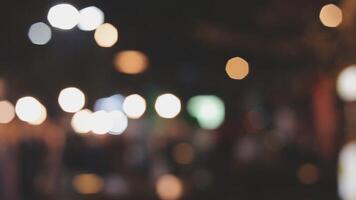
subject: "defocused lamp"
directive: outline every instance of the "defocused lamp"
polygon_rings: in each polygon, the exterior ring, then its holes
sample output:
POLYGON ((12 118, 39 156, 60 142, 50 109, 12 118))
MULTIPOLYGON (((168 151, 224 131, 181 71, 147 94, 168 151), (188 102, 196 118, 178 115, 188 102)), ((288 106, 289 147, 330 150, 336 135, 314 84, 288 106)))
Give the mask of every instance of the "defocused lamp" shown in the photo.
POLYGON ((111 117, 109 113, 105 111, 101 110, 93 113, 92 116, 91 121, 92 119, 91 131, 95 134, 102 135, 108 133, 113 127, 113 122, 111 117))
POLYGON ((140 118, 144 113, 146 109, 146 103, 145 99, 141 96, 137 94, 133 94, 126 97, 123 103, 123 109, 125 113, 129 118, 136 119, 140 118))
POLYGON ((111 47, 117 42, 118 38, 118 32, 116 28, 111 24, 107 23, 104 23, 97 28, 94 34, 94 38, 97 44, 101 47, 107 47, 105 48, 111 47))
POLYGON ((74 176, 73 180, 72 181, 73 188, 79 193, 82 194, 94 194, 99 192, 103 189, 104 185, 104 182, 102 178, 95 174, 87 173, 89 174, 81 174, 74 176))
POLYGON ((70 88, 66 88, 61 91, 58 98, 58 102, 63 111, 71 113, 74 113, 80 110, 84 107, 85 103, 85 96, 83 92, 79 89, 74 87, 68 87, 70 88))
POLYGON ((87 133, 91 131, 92 120, 92 112, 88 109, 84 109, 79 111, 74 114, 71 121, 71 125, 74 131, 78 133, 87 133))
POLYGON ((226 65, 226 69, 225 67, 226 72, 231 79, 239 80, 243 79, 248 75, 249 71, 249 65, 247 61, 239 57, 236 57, 229 59, 226 65))
POLYGON ((78 28, 84 31, 90 31, 94 30, 102 24, 104 23, 104 13, 98 8, 94 6, 91 6, 80 10, 79 24, 78 22, 78 28))
POLYGON ((28 96, 18 99, 15 106, 15 111, 18 117, 21 121, 29 122, 34 122, 38 121, 39 117, 40 119, 42 114, 43 109, 41 104, 38 100, 33 97, 29 96, 28 96))
POLYGON ((320 12, 319 17, 323 25, 329 27, 335 27, 339 26, 342 22, 343 17, 342 10, 337 6, 333 4, 328 4, 324 6, 323 6, 320 12))
POLYGON ((28 35, 29 38, 32 43, 38 45, 44 45, 48 43, 50 41, 52 34, 50 27, 47 24, 40 22, 34 24, 29 28, 28 35))
POLYGON ((224 103, 219 97, 212 95, 197 95, 199 96, 192 97, 188 102, 187 109, 190 115, 191 115, 196 118, 200 126, 205 129, 215 129, 219 127, 224 121, 225 117, 225 107, 224 103))
POLYGON ((341 151, 339 156, 338 177, 338 188, 339 196, 344 200, 352 200, 356 199, 356 147, 356 143, 352 142, 344 146, 341 151))
POLYGON ((46 120, 47 116, 47 110, 41 103, 40 108, 40 115, 37 119, 32 121, 28 121, 29 124, 34 125, 40 125, 46 120))
POLYGON ((12 103, 8 101, 4 100, 0 101, 0 124, 6 124, 11 122, 15 116, 15 109, 12 103))
POLYGON ((65 30, 68 30, 73 28, 78 24, 79 20, 79 11, 73 6, 69 4, 59 4, 50 8, 49 12, 48 13, 47 18, 49 22, 53 27, 65 30))
POLYGON ((109 97, 101 98, 95 101, 94 106, 94 111, 96 111, 103 110, 108 112, 118 110, 118 111, 122 111, 123 102, 125 98, 124 96, 120 94, 116 94, 109 97))
POLYGON ((339 97, 345 101, 355 101, 356 99, 356 66, 354 65, 352 65, 342 70, 338 77, 337 82, 337 90, 339 97))
POLYGON ((110 130, 109 129, 109 134, 115 135, 119 135, 121 134, 127 129, 128 125, 128 119, 124 113, 120 111, 112 111, 108 113, 112 122, 112 126, 110 130))
POLYGON ((177 116, 180 113, 181 109, 181 102, 179 99, 179 98, 172 94, 166 93, 168 94, 163 94, 159 96, 156 100, 155 105, 155 109, 158 115, 163 118, 173 118, 177 116))
POLYGON ((180 179, 173 175, 167 174, 160 177, 159 178, 156 185, 156 191, 160 199, 165 200, 176 200, 180 198, 182 196, 183 192, 183 185, 180 179))
POLYGON ((136 74, 144 72, 147 68, 148 64, 148 60, 147 56, 143 53, 139 51, 131 50, 126 50, 128 51, 123 51, 118 53, 115 57, 114 60, 114 64, 117 70, 120 72, 128 74, 136 74))

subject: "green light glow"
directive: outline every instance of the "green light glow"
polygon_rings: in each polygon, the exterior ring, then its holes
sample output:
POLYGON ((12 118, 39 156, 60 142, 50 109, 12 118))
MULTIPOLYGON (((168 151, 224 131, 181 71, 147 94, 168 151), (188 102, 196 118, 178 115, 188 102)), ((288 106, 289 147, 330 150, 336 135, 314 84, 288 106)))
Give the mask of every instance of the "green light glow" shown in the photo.
POLYGON ((187 111, 188 109, 189 114, 196 118, 199 124, 202 128, 212 130, 218 128, 223 122, 225 118, 225 107, 224 103, 219 97, 212 95, 197 95, 199 96, 192 97, 188 102, 187 111))

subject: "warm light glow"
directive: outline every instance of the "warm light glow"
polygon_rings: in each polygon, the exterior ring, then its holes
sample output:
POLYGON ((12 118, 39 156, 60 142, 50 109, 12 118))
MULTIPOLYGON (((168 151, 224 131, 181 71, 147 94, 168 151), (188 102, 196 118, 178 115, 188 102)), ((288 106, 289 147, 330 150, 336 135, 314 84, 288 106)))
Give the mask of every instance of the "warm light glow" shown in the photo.
POLYGON ((118 32, 116 28, 112 25, 108 23, 104 23, 97 28, 94 34, 94 37, 97 44, 102 47, 111 47, 117 42, 118 38, 118 32))
POLYGON ((68 87, 70 88, 66 88, 61 91, 58 98, 58 102, 63 111, 67 112, 72 113, 76 112, 80 110, 84 107, 85 103, 85 96, 83 92, 77 88, 73 87, 68 87))
POLYGON ((76 112, 73 116, 71 121, 71 125, 74 131, 78 133, 87 133, 91 131, 92 127, 91 128, 92 122, 92 112, 88 109, 83 109, 83 110, 76 112))
POLYGON ((109 97, 97 99, 94 105, 94 111, 98 111, 103 110, 108 112, 118 110, 118 111, 122 111, 123 102, 125 98, 125 97, 119 94, 117 94, 109 97))
POLYGON ((47 18, 49 22, 53 27, 65 30, 67 30, 71 29, 77 25, 79 21, 79 13, 77 9, 73 6, 69 4, 61 4, 54 6, 50 9, 48 13, 47 18))
POLYGON ((167 174, 169 175, 164 175, 159 178, 157 183, 156 186, 156 191, 160 199, 165 200, 176 200, 180 198, 182 196, 183 192, 183 185, 180 179, 173 175, 171 175, 167 174))
POLYGON ((33 44, 40 45, 44 45, 48 43, 50 41, 52 34, 50 27, 46 24, 41 22, 39 22, 32 25, 31 26, 28 32, 28 36, 30 40, 33 44))
POLYGON ((104 13, 98 8, 94 6, 91 6, 80 10, 80 15, 78 27, 82 30, 85 31, 90 31, 94 30, 102 24, 104 23, 104 13))
POLYGON ((0 101, 0 124, 6 124, 11 122, 15 116, 15 109, 12 103, 8 101, 4 100, 2 101, 0 101))
POLYGON ((341 198, 341 199, 346 200, 352 200, 356 199, 356 147, 356 143, 352 142, 343 147, 340 153, 339 159, 338 180, 338 191, 341 198))
POLYGON ((36 120, 32 121, 27 122, 32 125, 40 125, 46 120, 47 116, 47 109, 41 104, 40 116, 39 116, 36 120))
POLYGON ((234 79, 239 80, 243 79, 248 75, 249 71, 249 66, 248 62, 243 59, 239 57, 236 57, 229 59, 226 65, 226 69, 225 67, 226 72, 231 79, 234 79))
POLYGON ((172 94, 162 94, 164 95, 160 95, 156 100, 155 105, 155 109, 158 115, 163 118, 173 118, 177 116, 180 113, 181 109, 181 103, 179 99, 179 98, 172 94))
POLYGON ((91 129, 92 127, 92 132, 96 134, 101 135, 108 133, 113 127, 113 122, 111 116, 108 112, 104 111, 97 111, 92 114, 92 122, 91 129))
POLYGON ((313 184, 317 182, 319 178, 319 168, 316 166, 312 164, 307 163, 300 166, 297 171, 297 177, 302 184, 307 184, 305 185, 313 184))
POLYGON ((323 6, 320 12, 319 17, 323 25, 327 26, 328 27, 335 27, 339 26, 342 22, 343 17, 342 10, 337 6, 333 4, 328 4, 324 6, 323 6))
POLYGON ((72 181, 73 188, 79 193, 82 194, 94 194, 99 192, 103 189, 104 183, 103 179, 97 175, 95 174, 79 174, 74 177, 72 181))
POLYGON ((144 113, 146 109, 146 103, 145 99, 141 96, 137 94, 133 94, 126 97, 123 103, 123 109, 125 113, 129 118, 136 119, 140 118, 144 113))
POLYGON ((143 53, 139 51, 132 50, 128 50, 126 51, 120 52, 115 56, 114 60, 114 64, 117 70, 120 72, 128 74, 136 74, 144 72, 147 68, 148 64, 148 60, 147 56, 143 53))
POLYGON ((188 102, 187 111, 188 109, 189 114, 196 118, 200 126, 205 129, 215 129, 219 127, 224 121, 225 117, 225 107, 224 103, 219 97, 212 95, 197 95, 199 96, 192 97, 188 102))
POLYGON ((19 99, 16 103, 15 107, 15 111, 19 119, 26 122, 35 121, 41 116, 41 105, 39 101, 33 97, 27 96, 28 97, 23 97, 19 99))
POLYGON ((340 98, 346 101, 355 101, 356 99, 356 66, 354 65, 344 69, 339 75, 337 81, 337 91, 340 98))
POLYGON ((176 145, 173 150, 173 156, 175 160, 178 164, 191 164, 194 158, 194 151, 193 146, 187 143, 182 143, 177 145, 176 145))
POLYGON ((109 133, 113 135, 119 135, 121 134, 127 129, 128 125, 128 119, 124 113, 120 111, 111 111, 110 113, 109 111, 110 118, 112 122, 112 126, 109 133))

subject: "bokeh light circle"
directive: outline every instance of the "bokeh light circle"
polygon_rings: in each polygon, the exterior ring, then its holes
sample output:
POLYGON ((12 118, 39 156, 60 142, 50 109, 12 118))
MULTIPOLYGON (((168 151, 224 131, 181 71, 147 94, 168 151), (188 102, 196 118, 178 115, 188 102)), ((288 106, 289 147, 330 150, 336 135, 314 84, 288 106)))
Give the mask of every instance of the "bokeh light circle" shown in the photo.
POLYGON ((101 47, 107 47, 105 48, 111 47, 117 42, 118 38, 118 33, 117 29, 111 24, 109 23, 104 23, 97 28, 94 34, 94 38, 97 44, 101 47))
POLYGON ((159 96, 156 100, 155 105, 155 109, 158 115, 163 118, 173 118, 177 116, 180 113, 181 109, 181 102, 179 99, 179 98, 172 94, 168 93, 167 94, 163 94, 159 96))
POLYGON ((85 103, 85 96, 83 92, 79 89, 74 87, 70 87, 63 89, 60 93, 58 98, 58 102, 63 111, 71 113, 74 113, 80 110, 84 107, 85 103))
POLYGON ((84 31, 90 31, 94 30, 102 24, 104 23, 104 15, 103 11, 98 8, 94 6, 89 6, 91 7, 87 7, 79 11, 80 15, 79 19, 78 28, 84 31))
POLYGON ((338 77, 337 82, 337 90, 339 97, 345 101, 355 101, 356 99, 356 65, 352 65, 342 70, 338 77))
POLYGON ((1 100, 3 101, 0 101, 0 124, 5 124, 9 123, 14 119, 15 115, 15 110, 14 105, 10 102, 5 100, 1 100))
POLYGON ((121 134, 127 129, 128 125, 128 119, 126 115, 123 112, 119 111, 111 111, 110 113, 109 111, 110 118, 112 122, 112 126, 109 132, 109 134, 115 135, 119 135, 121 134))
POLYGON ((143 72, 147 69, 148 65, 148 57, 142 52, 134 50, 128 50, 120 52, 114 57, 114 64, 116 69, 120 72, 128 74, 138 74, 143 72))
POLYGON ((333 4, 328 4, 324 6, 323 6, 320 12, 319 16, 320 20, 324 26, 331 27, 335 27, 339 26, 342 22, 343 18, 342 10, 337 6, 333 4))
POLYGON ((248 74, 249 72, 249 65, 247 61, 239 57, 236 57, 229 59, 226 65, 226 69, 225 67, 226 72, 231 79, 240 80, 244 79, 248 74))
POLYGON ((123 109, 125 113, 129 118, 136 119, 140 118, 144 113, 146 109, 146 103, 145 99, 141 96, 137 94, 133 94, 126 97, 123 103, 123 109))
POLYGON ((178 177, 175 176, 170 174, 167 174, 160 177, 159 178, 156 185, 156 191, 161 200, 176 200, 180 198, 182 196, 183 192, 183 185, 181 181, 178 177))
POLYGON ((50 8, 50 9, 48 13, 47 18, 49 22, 53 27, 65 30, 68 30, 73 28, 78 24, 79 20, 79 11, 73 6, 69 4, 59 4, 50 8))
POLYGON ((35 122, 41 117, 42 111, 42 106, 40 102, 36 99, 35 98, 30 96, 26 96, 21 98, 16 102, 15 109, 16 114, 20 120, 27 122, 35 122))
POLYGON ((32 121, 28 121, 29 124, 34 125, 41 125, 47 118, 47 110, 41 103, 40 108, 40 115, 37 119, 32 121))
POLYGON ((28 32, 28 36, 30 40, 33 44, 39 45, 43 45, 47 44, 50 40, 52 36, 52 32, 49 26, 46 24, 42 22, 38 22, 31 25, 28 32))
POLYGON ((113 127, 113 122, 111 116, 108 112, 101 110, 102 111, 97 111, 93 113, 91 117, 92 123, 91 131, 95 134, 102 135, 108 133, 113 127))
POLYGON ((74 114, 71 121, 71 125, 74 131, 78 133, 87 133, 91 131, 92 119, 92 111, 91 111, 88 109, 84 109, 79 111, 74 114))

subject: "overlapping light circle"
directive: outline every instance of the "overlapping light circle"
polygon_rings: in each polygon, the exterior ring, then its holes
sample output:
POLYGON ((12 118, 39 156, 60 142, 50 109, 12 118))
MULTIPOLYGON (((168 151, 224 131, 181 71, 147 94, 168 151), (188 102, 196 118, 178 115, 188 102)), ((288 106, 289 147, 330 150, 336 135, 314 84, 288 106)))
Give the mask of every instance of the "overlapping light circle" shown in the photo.
POLYGON ((49 12, 48 13, 47 18, 51 26, 64 30, 68 30, 73 28, 78 24, 79 20, 79 11, 73 6, 69 4, 59 4, 50 8, 49 12))
POLYGON ((15 109, 16 114, 20 120, 36 125, 40 124, 45 120, 46 116, 46 114, 44 114, 45 110, 44 106, 36 99, 35 98, 30 96, 26 96, 21 98, 16 102, 15 109))
POLYGON ((105 111, 101 110, 102 111, 97 111, 93 113, 91 117, 92 121, 92 125, 91 130, 94 134, 102 135, 108 133, 112 128, 114 123, 109 113, 105 111))
POLYGON ((121 134, 127 129, 128 125, 128 119, 126 115, 123 112, 119 111, 112 111, 108 113, 111 121, 112 121, 112 125, 109 131, 110 134, 115 135, 119 135, 121 134))
POLYGON ((78 28, 84 31, 90 31, 94 30, 102 24, 104 23, 104 13, 98 8, 94 6, 89 6, 91 7, 87 7, 79 11, 80 14, 79 19, 78 28))
POLYGON ((87 133, 91 131, 92 127, 92 111, 91 111, 88 109, 83 109, 83 110, 76 112, 73 116, 71 121, 71 125, 74 131, 78 133, 87 133))

